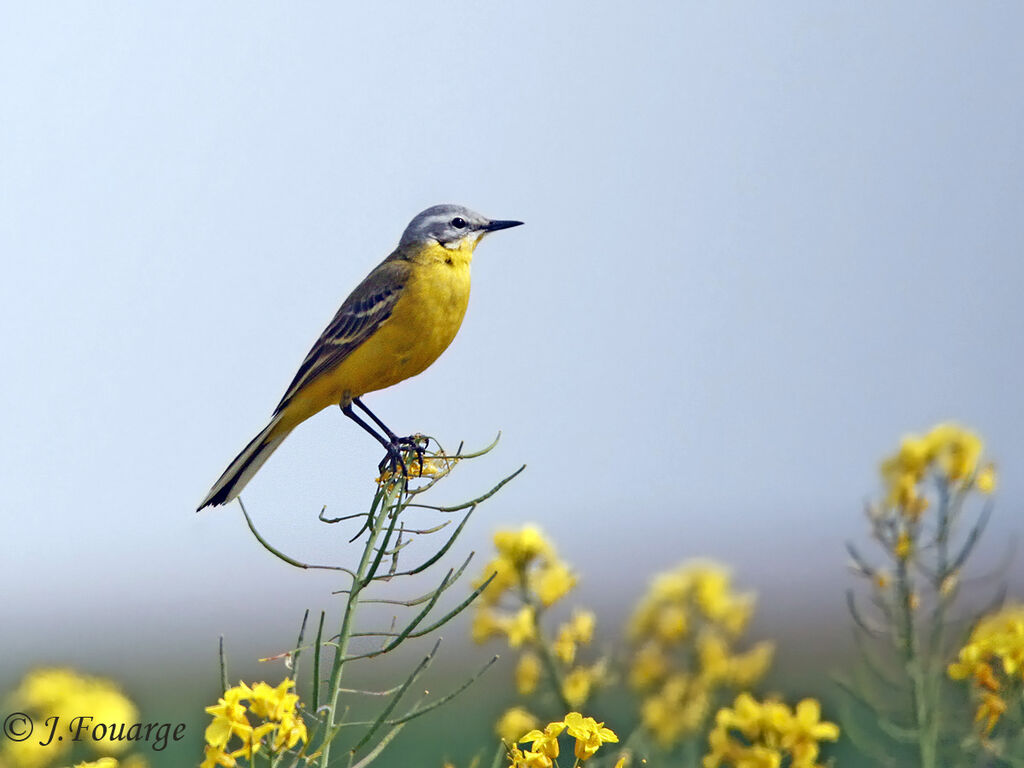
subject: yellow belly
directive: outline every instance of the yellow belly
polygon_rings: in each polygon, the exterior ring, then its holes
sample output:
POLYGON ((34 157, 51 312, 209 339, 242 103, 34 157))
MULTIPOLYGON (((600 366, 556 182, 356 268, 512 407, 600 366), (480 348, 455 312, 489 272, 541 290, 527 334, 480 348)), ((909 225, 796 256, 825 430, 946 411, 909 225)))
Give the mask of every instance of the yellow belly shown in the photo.
POLYGON ((423 371, 432 364, 451 343, 459 330, 468 305, 470 289, 469 259, 453 259, 451 264, 439 259, 417 265, 391 315, 374 335, 359 347, 334 371, 323 376, 321 381, 312 383, 310 395, 317 400, 323 399, 328 404, 345 403, 368 392, 386 388, 423 371))

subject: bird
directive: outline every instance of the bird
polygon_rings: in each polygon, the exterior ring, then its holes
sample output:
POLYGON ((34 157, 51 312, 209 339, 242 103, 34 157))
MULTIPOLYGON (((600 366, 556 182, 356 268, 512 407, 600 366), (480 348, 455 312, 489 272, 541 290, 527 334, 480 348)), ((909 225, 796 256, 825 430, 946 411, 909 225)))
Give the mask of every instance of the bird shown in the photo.
POLYGON ((344 414, 384 446, 394 469, 403 464, 400 451, 418 446, 413 437, 400 438, 361 401, 363 395, 395 385, 427 369, 453 341, 463 321, 470 295, 470 266, 476 245, 489 233, 522 225, 522 221, 490 219, 463 206, 443 203, 426 209, 414 217, 404 231, 396 249, 374 268, 346 299, 304 359, 266 427, 253 438, 224 471, 196 510, 223 505, 235 499, 254 475, 297 425, 328 407, 338 405, 344 414), (356 413, 353 406, 366 414, 383 435, 356 413))

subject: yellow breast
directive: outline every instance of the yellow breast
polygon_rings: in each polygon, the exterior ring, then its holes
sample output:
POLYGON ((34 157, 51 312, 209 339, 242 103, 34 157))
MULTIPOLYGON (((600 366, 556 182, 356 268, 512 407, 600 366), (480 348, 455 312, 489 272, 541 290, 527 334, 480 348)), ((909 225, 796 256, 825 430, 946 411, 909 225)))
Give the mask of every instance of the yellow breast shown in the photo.
POLYGON ((452 251, 438 244, 421 248, 411 256, 414 266, 390 317, 373 336, 350 355, 332 378, 345 399, 388 387, 421 372, 431 365, 451 343, 459 330, 468 305, 470 289, 470 265, 473 247, 452 251))

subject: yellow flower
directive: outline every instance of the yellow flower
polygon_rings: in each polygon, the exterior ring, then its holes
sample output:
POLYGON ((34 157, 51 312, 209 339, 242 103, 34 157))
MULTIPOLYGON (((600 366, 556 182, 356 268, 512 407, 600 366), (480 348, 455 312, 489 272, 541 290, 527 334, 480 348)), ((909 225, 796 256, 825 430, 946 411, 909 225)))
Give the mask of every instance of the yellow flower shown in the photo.
POLYGON ((664 607, 658 614, 655 620, 654 636, 668 644, 682 639, 686 634, 688 626, 687 614, 684 606, 677 604, 671 604, 664 607))
POLYGON ((592 641, 596 624, 596 617, 592 611, 578 610, 574 612, 569 624, 569 628, 576 641, 582 644, 588 644, 592 641))
POLYGON ((253 730, 246 716, 247 708, 242 702, 252 695, 251 689, 243 682, 238 685, 228 689, 216 704, 205 708, 206 712, 214 716, 204 735, 205 741, 214 748, 223 750, 234 735, 244 742, 251 740, 253 730))
POLYGON ((1006 679, 1020 681, 1024 676, 1024 605, 1009 605, 983 618, 971 633, 967 643, 959 652, 957 661, 948 666, 948 675, 955 680, 971 680, 974 693, 979 702, 975 721, 983 724, 985 732, 991 731, 1005 709, 1005 702, 999 694, 1006 679))
POLYGON ((893 551, 897 558, 901 560, 907 560, 911 555, 913 548, 913 542, 906 529, 900 531, 898 538, 893 551))
POLYGON ((784 702, 770 700, 760 703, 747 693, 738 695, 732 708, 722 708, 716 715, 714 728, 709 735, 709 752, 703 760, 703 768, 717 768, 721 765, 744 766, 780 766, 788 756, 792 768, 816 768, 815 761, 819 751, 818 741, 838 739, 839 731, 834 724, 821 721, 819 703, 812 699, 805 699, 798 704, 794 713, 784 702), (742 741, 733 736, 733 731, 739 731, 743 737, 742 741))
MULTIPOLYGON (((81 715, 91 716, 94 723, 132 723, 138 721, 139 715, 136 707, 114 682, 103 678, 87 676, 67 668, 41 668, 30 671, 21 681, 9 698, 11 707, 31 715, 38 726, 52 716, 66 723, 81 715)), ((40 745, 39 739, 31 738, 24 741, 0 740, 0 765, 11 765, 20 768, 42 768, 61 758, 70 749, 70 741, 54 741, 45 746, 40 745)), ((105 740, 88 742, 95 751, 103 755, 118 754, 130 747, 130 742, 105 740)))
POLYGON ((558 757, 559 751, 558 737, 566 727, 565 722, 550 722, 542 731, 534 729, 525 734, 519 739, 519 743, 531 742, 531 751, 553 759, 558 757))
POLYGON ((215 766, 234 766, 236 758, 243 756, 249 760, 262 748, 264 739, 273 733, 272 750, 290 749, 307 740, 307 730, 297 710, 299 696, 289 692, 295 682, 287 678, 276 687, 260 682, 251 687, 243 683, 228 689, 215 705, 206 708, 206 712, 214 716, 204 735, 207 745, 203 768, 215 766), (228 754, 228 746, 232 736, 241 740, 241 746, 228 754), (264 721, 254 728, 248 720, 248 713, 264 721))
POLYGON ((496 636, 501 636, 507 632, 509 622, 507 617, 501 616, 485 606, 481 606, 474 615, 471 628, 471 635, 474 642, 480 644, 496 636))
POLYGON ((1006 711, 1007 705, 1005 701, 997 694, 990 692, 986 692, 982 694, 982 700, 976 713, 975 720, 976 723, 984 723, 983 729, 986 734, 990 733, 994 728, 1002 714, 1006 711))
POLYGON ((104 757, 94 761, 77 763, 73 768, 118 768, 119 763, 116 759, 109 757, 104 757))
POLYGON ((536 634, 535 612, 532 606, 523 606, 505 627, 510 647, 515 648, 535 640, 536 634))
POLYGON ((581 706, 589 698, 592 686, 596 676, 594 668, 576 667, 567 674, 563 682, 563 694, 566 701, 573 706, 581 706))
POLYGON ((516 668, 515 677, 517 689, 520 694, 525 696, 531 694, 536 688, 542 673, 542 669, 540 660, 534 653, 526 652, 521 657, 516 668))
POLYGON ((538 556, 547 555, 552 552, 552 547, 546 540, 540 530, 535 526, 527 525, 519 531, 503 530, 497 532, 494 536, 494 544, 500 556, 509 561, 517 569, 523 569, 538 556))
POLYGON ((728 679, 729 669, 728 647, 724 639, 715 632, 705 632, 698 638, 697 646, 701 675, 707 681, 712 683, 728 679))
POLYGON ((609 729, 604 727, 604 723, 598 723, 591 717, 583 717, 579 712, 571 712, 566 715, 564 722, 568 735, 575 739, 574 753, 577 759, 581 761, 587 760, 595 754, 603 743, 618 743, 618 736, 609 729))
POLYGON ((557 658, 567 665, 571 665, 575 659, 576 651, 577 648, 574 635, 568 626, 563 626, 559 631, 555 639, 552 644, 552 650, 557 658))
POLYGON ((838 739, 839 729, 834 723, 820 721, 820 704, 815 699, 805 699, 797 704, 794 717, 790 718, 788 726, 782 734, 782 746, 790 750, 793 756, 795 764, 806 765, 814 764, 819 752, 818 742, 825 740, 834 741, 838 739))
POLYGON ((667 674, 668 666, 668 661, 659 645, 650 641, 640 648, 633 658, 630 673, 630 683, 634 689, 643 690, 658 682, 667 674))
POLYGON ((979 471, 975 478, 975 486, 981 493, 990 494, 994 492, 996 487, 996 474, 994 466, 990 464, 979 471))
POLYGON ((543 605, 550 606, 566 595, 576 584, 577 578, 570 570, 566 564, 560 561, 552 561, 547 563, 533 573, 530 580, 531 588, 543 605))
POLYGON ((493 605, 498 602, 505 592, 515 587, 518 583, 519 577, 515 564, 505 557, 500 556, 490 561, 479 578, 473 582, 474 590, 487 582, 487 587, 480 593, 480 599, 484 604, 493 605))
POLYGON ((293 680, 286 678, 275 688, 264 682, 256 683, 251 690, 251 702, 249 708, 253 714, 265 720, 281 721, 285 716, 293 716, 299 699, 298 695, 288 692, 295 684, 293 680))
POLYGON ((538 721, 536 717, 521 707, 514 707, 509 709, 500 717, 495 726, 495 732, 505 744, 516 744, 523 735, 537 727, 538 721))
POLYGON ((726 677, 735 685, 741 687, 748 687, 762 678, 771 664, 774 653, 774 645, 769 642, 761 642, 745 653, 735 655, 728 659, 726 677))
POLYGON ((553 762, 551 758, 542 754, 529 751, 524 752, 514 745, 508 750, 508 756, 511 761, 511 768, 552 768, 553 762))

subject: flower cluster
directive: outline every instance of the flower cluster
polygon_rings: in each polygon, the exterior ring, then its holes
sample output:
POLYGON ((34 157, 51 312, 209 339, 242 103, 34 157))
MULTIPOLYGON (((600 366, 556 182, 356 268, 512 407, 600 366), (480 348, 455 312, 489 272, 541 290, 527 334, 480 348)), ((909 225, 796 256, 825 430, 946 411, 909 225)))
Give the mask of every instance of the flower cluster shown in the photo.
MULTIPOLYGON (((618 737, 612 730, 590 717, 585 717, 577 712, 570 712, 560 721, 551 722, 542 730, 534 729, 523 735, 517 742, 531 744, 530 750, 522 750, 514 744, 509 746, 508 753, 512 768, 553 768, 560 753, 558 738, 563 732, 574 740, 574 755, 577 763, 583 762, 593 757, 604 743, 618 743, 618 737)), ((620 768, 625 763, 625 758, 621 758, 615 768, 620 768)))
POLYGON ((954 424, 939 424, 923 436, 909 435, 903 438, 897 452, 882 461, 881 471, 886 491, 886 504, 899 512, 909 520, 917 521, 930 504, 921 485, 929 474, 934 473, 954 487, 963 488, 973 487, 984 493, 990 493, 994 490, 996 478, 993 465, 980 463, 984 444, 975 433, 954 424))
MULTIPOLYGON (((134 704, 113 681, 102 678, 87 676, 67 668, 41 668, 28 673, 8 699, 11 709, 31 714, 37 724, 55 716, 66 722, 84 714, 92 716, 96 722, 132 723, 138 720, 138 712, 134 704)), ((0 756, 0 766, 15 768, 42 768, 65 756, 72 746, 70 740, 55 740, 43 747, 39 739, 30 738, 23 741, 5 740, 0 756)), ((100 755, 122 754, 131 744, 126 741, 88 739, 84 744, 100 755)))
POLYGON ((1024 605, 1012 605, 982 619, 972 632, 966 645, 959 651, 958 660, 948 667, 948 673, 954 680, 970 680, 978 703, 975 719, 982 726, 985 733, 990 733, 1006 710, 1008 699, 1019 698, 1024 677, 1024 605))
MULTIPOLYGON (((576 576, 565 562, 558 557, 553 546, 535 526, 526 526, 519 530, 501 530, 493 536, 497 555, 485 568, 476 586, 485 585, 472 624, 472 635, 475 642, 482 643, 496 637, 505 638, 511 648, 523 649, 515 671, 516 688, 524 697, 534 693, 546 677, 566 706, 580 707, 587 701, 594 686, 605 674, 604 662, 589 665, 577 664, 578 649, 591 643, 594 637, 596 620, 593 612, 578 610, 554 630, 554 636, 545 636, 541 622, 542 615, 569 592, 576 585, 576 576)), ((506 734, 508 723, 523 721, 513 713, 523 710, 510 710, 499 724, 499 732, 506 734)))
POLYGON ((494 578, 481 595, 483 604, 494 606, 510 590, 526 590, 535 595, 542 606, 549 607, 566 595, 576 585, 576 578, 567 565, 557 557, 553 546, 537 527, 527 525, 519 531, 505 530, 498 531, 493 539, 497 554, 484 570, 480 584, 494 573, 494 578))
POLYGON ((628 628, 628 635, 634 648, 629 675, 631 686, 645 697, 642 706, 642 722, 662 747, 669 748, 683 738, 699 730, 712 710, 714 693, 723 687, 746 688, 761 678, 771 663, 774 647, 769 643, 760 643, 745 652, 735 652, 733 646, 745 630, 753 611, 754 596, 733 591, 729 571, 709 561, 684 564, 657 576, 633 615, 628 628))
POLYGON ((709 735, 709 752, 703 759, 703 768, 718 768, 722 766, 734 766, 738 768, 778 768, 785 764, 792 768, 818 768, 819 742, 837 740, 840 729, 833 723, 821 720, 820 704, 814 699, 804 699, 793 710, 783 702, 770 700, 759 702, 745 692, 737 697, 732 708, 720 708, 715 719, 715 726, 709 735))
POLYGON ((200 768, 235 767, 238 758, 243 756, 250 761, 265 745, 273 755, 307 740, 307 729, 297 710, 298 696, 288 690, 294 686, 294 681, 286 678, 275 688, 262 681, 251 687, 243 683, 228 689, 215 705, 205 708, 214 718, 205 731, 205 758, 200 768), (237 738, 242 744, 229 752, 231 738, 237 738), (254 727, 249 719, 249 714, 262 721, 254 727))

